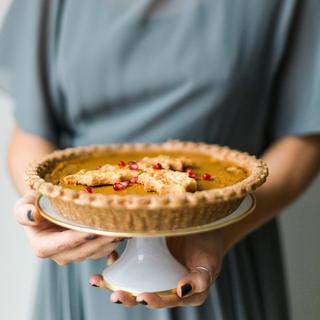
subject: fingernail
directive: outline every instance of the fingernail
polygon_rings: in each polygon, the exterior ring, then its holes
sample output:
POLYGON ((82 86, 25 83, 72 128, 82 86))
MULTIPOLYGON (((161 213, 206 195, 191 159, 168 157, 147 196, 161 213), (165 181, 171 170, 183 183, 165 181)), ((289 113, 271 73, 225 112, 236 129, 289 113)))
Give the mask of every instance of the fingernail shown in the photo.
POLYGON ((93 235, 89 235, 85 237, 85 240, 93 240, 97 238, 97 236, 93 235))
POLYGON ((188 294, 192 291, 192 286, 190 284, 186 284, 182 286, 181 289, 181 293, 182 297, 186 296, 188 294))
POLYGON ((115 301, 114 303, 118 304, 122 304, 123 303, 119 300, 115 301))
POLYGON ((94 287, 100 287, 98 285, 94 284, 93 284, 89 282, 89 286, 90 285, 94 287))
POLYGON ((27 217, 29 221, 34 222, 35 221, 33 215, 32 210, 28 210, 27 213, 27 217))
POLYGON ((138 303, 144 305, 148 305, 148 303, 144 300, 140 301, 138 301, 138 303))

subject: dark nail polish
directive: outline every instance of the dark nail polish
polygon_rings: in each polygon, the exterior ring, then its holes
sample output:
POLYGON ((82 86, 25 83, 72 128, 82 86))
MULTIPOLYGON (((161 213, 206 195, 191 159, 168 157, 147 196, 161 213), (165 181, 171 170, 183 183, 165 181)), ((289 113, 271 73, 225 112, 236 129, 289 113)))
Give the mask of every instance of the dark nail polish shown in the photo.
POLYGON ((34 222, 35 221, 33 217, 32 210, 28 210, 27 213, 27 217, 29 221, 34 222))
POLYGON ((118 300, 119 301, 113 302, 117 304, 122 304, 122 302, 118 300))
POLYGON ((147 305, 149 304, 145 301, 143 300, 138 302, 143 305, 147 305))
POLYGON ((186 284, 182 286, 181 289, 181 293, 182 297, 186 296, 188 294, 192 291, 192 286, 190 284, 186 284))
POLYGON ((85 240, 93 240, 97 238, 95 235, 90 235, 86 237, 85 240))
POLYGON ((98 285, 94 284, 93 284, 89 282, 90 285, 94 287, 100 287, 98 285))

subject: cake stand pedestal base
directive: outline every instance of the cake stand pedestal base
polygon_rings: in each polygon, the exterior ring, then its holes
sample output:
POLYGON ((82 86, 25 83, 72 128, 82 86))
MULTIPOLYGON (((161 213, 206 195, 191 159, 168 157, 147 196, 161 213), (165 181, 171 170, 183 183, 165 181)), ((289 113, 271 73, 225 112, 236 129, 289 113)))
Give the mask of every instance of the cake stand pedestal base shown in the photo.
POLYGON ((123 290, 129 292, 134 295, 144 292, 151 292, 159 294, 171 294, 176 292, 176 286, 179 280, 189 271, 173 257, 168 249, 165 237, 148 238, 144 237, 137 237, 129 240, 125 249, 122 255, 115 263, 108 267, 102 272, 106 287, 112 290, 123 290))

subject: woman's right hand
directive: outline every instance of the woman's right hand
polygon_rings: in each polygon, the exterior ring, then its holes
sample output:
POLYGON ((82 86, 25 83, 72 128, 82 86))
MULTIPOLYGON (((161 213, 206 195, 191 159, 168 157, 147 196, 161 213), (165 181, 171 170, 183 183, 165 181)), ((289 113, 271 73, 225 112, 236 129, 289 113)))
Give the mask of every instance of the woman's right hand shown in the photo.
POLYGON ((114 251, 119 244, 123 239, 104 236, 94 236, 90 234, 62 228, 44 219, 35 207, 35 193, 30 191, 17 201, 14 209, 16 219, 24 228, 33 250, 36 256, 40 258, 50 258, 60 265, 66 265, 72 262, 79 262, 88 259, 97 259, 111 255, 114 255, 114 251))

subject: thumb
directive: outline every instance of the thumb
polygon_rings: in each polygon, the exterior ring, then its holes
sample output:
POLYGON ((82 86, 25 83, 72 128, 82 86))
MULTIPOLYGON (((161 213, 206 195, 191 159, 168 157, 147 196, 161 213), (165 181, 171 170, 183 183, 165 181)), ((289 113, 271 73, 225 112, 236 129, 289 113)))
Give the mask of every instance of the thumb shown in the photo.
POLYGON ((202 293, 208 290, 212 283, 214 279, 213 280, 212 272, 206 271, 202 269, 195 268, 182 278, 180 280, 177 286, 177 292, 178 296, 182 298, 186 296, 189 296, 196 293, 202 293))
POLYGON ((35 202, 36 200, 34 192, 30 192, 26 194, 23 197, 17 201, 15 205, 14 210, 15 217, 18 223, 25 226, 36 226, 40 224, 44 220, 35 206, 35 202))
POLYGON ((177 288, 177 292, 178 296, 182 298, 196 293, 202 293, 207 291, 215 280, 217 279, 221 270, 221 262, 217 255, 216 258, 218 259, 213 259, 212 255, 202 255, 202 257, 198 256, 197 260, 197 264, 193 263, 190 265, 189 263, 189 273, 182 277, 178 283, 177 288))

